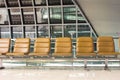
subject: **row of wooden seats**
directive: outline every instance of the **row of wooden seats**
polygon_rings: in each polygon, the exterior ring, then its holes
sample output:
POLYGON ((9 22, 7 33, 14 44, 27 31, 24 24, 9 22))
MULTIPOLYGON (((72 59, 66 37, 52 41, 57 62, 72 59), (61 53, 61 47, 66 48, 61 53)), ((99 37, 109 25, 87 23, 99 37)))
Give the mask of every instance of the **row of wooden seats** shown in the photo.
MULTIPOLYGON (((73 56, 72 51, 72 42, 71 38, 66 37, 62 37, 60 38, 56 38, 55 44, 55 48, 54 53, 53 52, 51 56, 50 53, 51 46, 50 39, 51 38, 37 38, 35 41, 34 45, 34 49, 33 53, 28 52, 30 51, 30 39, 28 38, 18 38, 16 39, 13 52, 9 53, 10 45, 10 41, 11 43, 10 39, 0 39, 0 55, 13 56, 38 56, 42 57, 45 56, 49 57, 47 56, 62 57, 71 57, 73 56)), ((90 37, 81 37, 77 38, 76 43, 76 57, 87 57, 85 56, 89 57, 102 56, 116 56, 120 53, 115 52, 114 41, 112 37, 109 37, 106 36, 102 37, 98 37, 97 42, 97 53, 94 52, 94 50, 93 39, 90 37)))

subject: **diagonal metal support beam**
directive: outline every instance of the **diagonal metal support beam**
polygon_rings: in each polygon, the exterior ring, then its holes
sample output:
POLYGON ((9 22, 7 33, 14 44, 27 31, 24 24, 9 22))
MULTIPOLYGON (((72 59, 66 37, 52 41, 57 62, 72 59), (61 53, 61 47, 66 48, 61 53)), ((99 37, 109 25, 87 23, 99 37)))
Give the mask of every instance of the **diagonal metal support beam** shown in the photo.
POLYGON ((92 23, 90 21, 84 12, 82 8, 78 3, 77 0, 72 0, 73 2, 78 8, 81 13, 81 15, 85 18, 87 23, 88 23, 94 33, 95 37, 98 37, 99 36, 93 27, 92 23))

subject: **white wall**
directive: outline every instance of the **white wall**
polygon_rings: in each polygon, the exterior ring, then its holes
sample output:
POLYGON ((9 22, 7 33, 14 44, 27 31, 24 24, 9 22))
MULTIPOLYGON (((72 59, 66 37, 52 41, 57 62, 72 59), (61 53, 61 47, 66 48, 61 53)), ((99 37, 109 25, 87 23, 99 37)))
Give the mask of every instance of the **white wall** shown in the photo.
POLYGON ((116 36, 116 33, 119 32, 120 32, 120 0, 75 0, 77 1, 79 5, 81 5, 82 8, 88 18, 92 24, 94 28, 98 34, 98 35, 103 36, 103 35, 108 36, 116 36))

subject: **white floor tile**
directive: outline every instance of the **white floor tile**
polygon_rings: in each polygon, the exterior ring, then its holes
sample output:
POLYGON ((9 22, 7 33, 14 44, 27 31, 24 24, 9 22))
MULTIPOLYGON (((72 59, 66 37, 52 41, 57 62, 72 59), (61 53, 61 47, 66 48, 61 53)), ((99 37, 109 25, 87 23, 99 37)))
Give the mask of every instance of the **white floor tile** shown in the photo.
POLYGON ((5 70, 0 70, 0 80, 120 80, 119 78, 120 76, 120 71, 118 70, 109 71, 99 70, 93 70, 89 71, 81 70, 38 70, 40 69, 36 70, 38 69, 34 70, 30 69, 31 70, 27 69, 23 70, 22 68, 22 70, 14 69, 3 69, 5 70))

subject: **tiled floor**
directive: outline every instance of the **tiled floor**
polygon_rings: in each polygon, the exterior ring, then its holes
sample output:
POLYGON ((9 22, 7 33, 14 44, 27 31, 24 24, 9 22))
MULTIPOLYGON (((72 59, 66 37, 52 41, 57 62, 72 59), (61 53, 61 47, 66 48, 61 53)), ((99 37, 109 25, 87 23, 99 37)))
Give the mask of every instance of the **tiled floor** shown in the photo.
POLYGON ((120 71, 118 70, 107 71, 103 70, 93 70, 89 71, 83 70, 45 70, 33 69, 35 70, 31 69, 3 69, 5 70, 0 70, 0 80, 120 80, 120 71))

